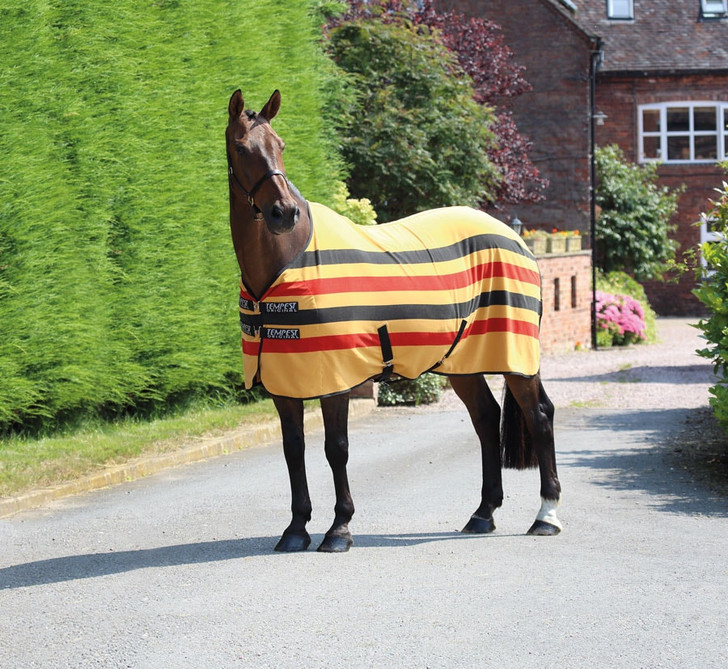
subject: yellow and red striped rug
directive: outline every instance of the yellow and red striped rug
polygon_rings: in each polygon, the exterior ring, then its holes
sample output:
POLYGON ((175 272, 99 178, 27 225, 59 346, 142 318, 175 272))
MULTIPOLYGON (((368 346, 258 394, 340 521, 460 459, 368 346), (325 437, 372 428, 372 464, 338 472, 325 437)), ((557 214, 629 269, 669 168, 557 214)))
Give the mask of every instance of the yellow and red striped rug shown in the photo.
POLYGON ((260 382, 272 394, 298 398, 320 397, 345 391, 381 374, 389 362, 393 374, 412 379, 429 370, 444 374, 513 373, 530 376, 539 371, 540 275, 535 259, 516 233, 486 213, 462 206, 426 211, 396 222, 374 226, 359 226, 322 205, 309 203, 313 229, 306 249, 284 268, 258 301, 242 284, 239 303, 246 388, 260 382))

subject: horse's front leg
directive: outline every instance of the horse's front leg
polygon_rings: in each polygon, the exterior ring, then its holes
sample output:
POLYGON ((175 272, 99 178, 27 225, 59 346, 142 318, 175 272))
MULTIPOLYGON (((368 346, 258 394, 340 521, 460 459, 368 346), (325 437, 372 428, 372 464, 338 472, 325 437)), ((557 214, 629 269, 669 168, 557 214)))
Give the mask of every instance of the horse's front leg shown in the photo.
POLYGON ((332 470, 336 497, 334 522, 317 550, 324 552, 346 552, 354 542, 348 525, 354 513, 354 507, 350 491, 347 472, 348 452, 348 422, 349 392, 322 399, 321 403, 325 432, 325 452, 327 460, 332 470))
POLYGON ((292 521, 284 532, 275 548, 276 551, 286 552, 305 551, 310 544, 310 536, 305 527, 311 516, 312 507, 308 488, 305 465, 305 448, 303 418, 303 400, 275 397, 273 399, 280 418, 283 438, 283 447, 290 480, 292 499, 292 521))

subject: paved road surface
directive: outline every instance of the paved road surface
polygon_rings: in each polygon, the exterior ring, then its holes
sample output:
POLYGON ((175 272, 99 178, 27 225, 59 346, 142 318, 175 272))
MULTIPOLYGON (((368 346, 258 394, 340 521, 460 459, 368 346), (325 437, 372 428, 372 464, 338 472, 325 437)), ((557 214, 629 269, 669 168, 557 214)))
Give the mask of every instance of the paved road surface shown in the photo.
MULTIPOLYGON (((0 668, 51 667, 595 667, 728 667, 728 501, 692 479, 679 465, 664 437, 684 429, 688 408, 562 408, 557 415, 558 462, 565 495, 560 516, 566 530, 556 539, 524 536, 539 506, 536 472, 505 472, 506 501, 496 518, 497 533, 483 538, 457 534, 477 504, 479 481, 477 444, 464 412, 447 401, 435 409, 377 411, 353 425, 350 475, 358 511, 354 519, 355 546, 347 555, 275 554, 271 551, 288 518, 288 484, 279 446, 260 447, 222 458, 174 469, 146 479, 57 502, 47 508, 0 519, 0 668)), ((332 520, 333 491, 318 432, 309 438, 309 474, 315 509, 310 528, 317 542, 332 520)))

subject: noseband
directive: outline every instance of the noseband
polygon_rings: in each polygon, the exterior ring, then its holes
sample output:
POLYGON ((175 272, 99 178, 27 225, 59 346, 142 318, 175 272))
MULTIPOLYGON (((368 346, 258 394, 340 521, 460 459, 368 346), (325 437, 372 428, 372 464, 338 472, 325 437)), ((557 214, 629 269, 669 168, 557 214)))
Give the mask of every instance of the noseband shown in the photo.
POLYGON ((255 195, 265 181, 274 176, 282 176, 287 180, 285 173, 277 169, 272 169, 265 173, 254 185, 249 191, 244 188, 234 171, 232 166, 229 151, 227 156, 228 162, 228 170, 229 178, 242 192, 246 197, 249 204, 254 211, 257 219, 262 218, 262 213, 260 209, 256 204, 254 199, 255 195))

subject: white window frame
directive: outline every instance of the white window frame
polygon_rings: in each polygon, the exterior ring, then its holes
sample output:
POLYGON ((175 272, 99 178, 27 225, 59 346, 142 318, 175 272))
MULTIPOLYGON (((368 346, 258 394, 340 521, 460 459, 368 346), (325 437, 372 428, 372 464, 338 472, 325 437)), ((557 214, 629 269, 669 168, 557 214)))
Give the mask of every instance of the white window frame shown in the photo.
POLYGON ((660 162, 666 164, 712 164, 727 159, 726 140, 728 136, 728 102, 704 101, 672 101, 670 102, 639 105, 638 110, 638 162, 642 163, 651 162, 660 162), (710 107, 714 108, 717 116, 716 121, 716 131, 695 131, 693 127, 694 119, 693 108, 710 107), (667 111, 673 108, 690 108, 690 126, 688 131, 667 131, 667 111), (669 159, 667 153, 668 138, 674 136, 689 136, 690 156, 686 159, 669 159), (717 144, 717 155, 715 159, 695 159, 695 138, 702 136, 715 136, 717 144), (645 131, 643 125, 643 111, 660 111, 660 131, 651 132, 645 131), (644 150, 644 138, 658 138, 660 147, 658 157, 646 157, 644 150))
POLYGON ((607 15, 608 19, 613 20, 630 20, 634 19, 634 0, 627 0, 629 6, 628 9, 628 15, 622 15, 616 14, 614 6, 614 0, 607 0, 607 15))
POLYGON ((724 16, 728 13, 728 0, 701 0, 701 8, 702 16, 710 18, 724 16))
MULTIPOLYGON (((710 230, 709 227, 713 219, 705 214, 701 214, 700 221, 700 238, 701 246, 705 243, 712 243, 724 241, 724 237, 721 233, 710 230)), ((707 263, 701 252, 701 264, 703 268, 707 268, 707 263)), ((707 276, 711 276, 715 271, 711 271, 707 272, 707 276)))

